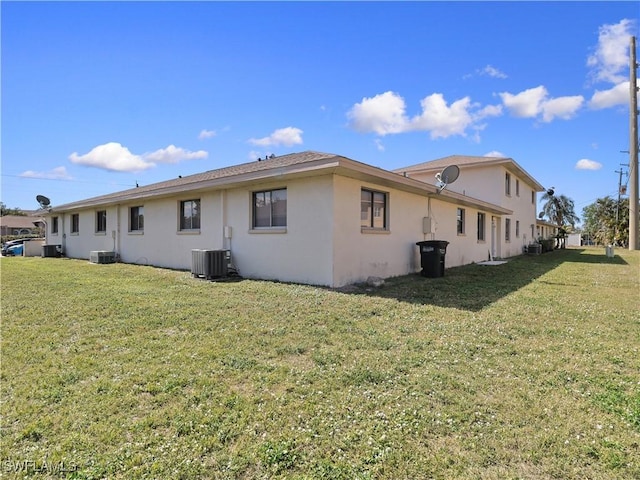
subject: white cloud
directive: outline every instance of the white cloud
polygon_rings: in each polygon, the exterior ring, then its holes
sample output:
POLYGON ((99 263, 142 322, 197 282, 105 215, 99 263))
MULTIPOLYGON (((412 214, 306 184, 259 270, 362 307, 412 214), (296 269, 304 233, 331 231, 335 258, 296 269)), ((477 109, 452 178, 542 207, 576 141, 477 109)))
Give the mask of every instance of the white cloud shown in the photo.
POLYGON ((456 134, 464 136, 466 128, 471 124, 473 120, 469 111, 471 107, 471 102, 469 97, 465 97, 452 103, 449 108, 442 94, 435 93, 421 100, 422 113, 411 120, 411 130, 425 130, 430 132, 431 138, 445 138, 456 134))
POLYGON ((378 151, 385 151, 385 147, 381 140, 382 139, 376 138, 374 141, 374 143, 378 151))
POLYGON ((177 163, 184 160, 206 158, 208 154, 204 151, 192 152, 170 145, 164 149, 160 149, 153 152, 140 155, 131 153, 129 149, 116 142, 111 142, 94 147, 91 151, 83 155, 79 155, 76 151, 68 157, 72 163, 111 171, 126 172, 136 172, 145 170, 155 167, 157 163, 177 163))
POLYGON ((628 104, 630 96, 630 82, 626 81, 619 84, 608 90, 596 90, 589 102, 589 107, 596 110, 607 108, 618 105, 623 105, 628 104))
POLYGON ((581 159, 576 163, 575 168, 579 170, 598 170, 602 168, 602 164, 596 161, 591 160, 587 159, 581 159))
POLYGON ((483 155, 484 157, 499 158, 507 158, 506 155, 505 155, 499 151, 493 150, 483 155))
POLYGON ((534 118, 541 116, 543 122, 551 122, 554 118, 571 119, 584 103, 584 97, 580 96, 569 96, 553 98, 549 98, 547 89, 543 86, 539 86, 534 88, 528 89, 516 94, 505 92, 499 94, 504 104, 513 116, 521 118, 534 118))
POLYGON ((630 39, 635 22, 628 19, 623 19, 619 23, 610 25, 608 24, 604 25, 599 28, 599 34, 598 43, 593 54, 588 57, 587 64, 592 69, 591 74, 596 81, 602 81, 617 84, 621 83, 625 78, 623 72, 627 71, 629 64, 628 48, 630 43, 630 39))
POLYGON ((94 147, 91 151, 83 155, 79 155, 76 151, 69 156, 69 160, 73 163, 112 171, 131 172, 146 170, 155 166, 153 163, 145 161, 141 156, 133 154, 127 148, 116 142, 110 142, 105 144, 94 147))
POLYGON ((477 111, 478 105, 472 103, 468 96, 448 104, 441 93, 434 93, 421 100, 421 113, 411 118, 407 117, 405 101, 400 95, 394 92, 389 91, 370 98, 364 98, 361 102, 354 105, 347 113, 350 125, 355 130, 364 133, 375 133, 381 136, 414 131, 429 131, 432 138, 444 138, 454 135, 465 136, 467 128, 471 127, 474 123, 488 116, 501 115, 501 106, 489 106, 477 111))
POLYGON ((388 91, 371 98, 365 98, 359 103, 355 104, 347 114, 353 129, 362 133, 374 132, 382 136, 393 133, 400 133, 407 130, 408 122, 405 112, 406 107, 404 99, 399 95, 390 91, 388 91))
POLYGON ((176 147, 174 145, 170 145, 164 149, 160 149, 150 153, 146 153, 142 155, 143 160, 154 164, 159 163, 172 164, 176 164, 184 160, 201 159, 206 158, 209 154, 205 151, 199 151, 193 152, 176 147))
POLYGON ((214 130, 208 130, 204 129, 199 133, 198 138, 201 140, 211 138, 216 136, 217 132, 214 130))
POLYGON ((474 114, 474 119, 477 120, 483 119, 489 117, 502 115, 502 105, 487 105, 480 110, 474 114))
POLYGON ((70 180, 74 178, 68 174, 65 166, 58 166, 47 172, 40 172, 36 171, 28 170, 24 172, 19 175, 20 177, 33 178, 47 179, 66 180, 70 180))
POLYGON ((584 102, 584 97, 580 96, 566 96, 547 100, 542 103, 542 120, 545 122, 551 122, 554 118, 558 118, 566 120, 572 118, 580 108, 584 102))
POLYGON ((547 95, 547 89, 543 86, 539 86, 521 92, 515 95, 507 92, 500 93, 499 95, 502 99, 503 103, 514 116, 522 118, 535 118, 541 111, 541 106, 543 101, 547 95))
POLYGON ((289 147, 294 145, 303 143, 302 137, 303 131, 300 129, 292 127, 288 127, 276 130, 269 136, 258 139, 253 138, 248 141, 252 144, 259 146, 278 146, 283 145, 289 147))
POLYGON ((486 65, 483 69, 478 70, 479 75, 486 75, 494 78, 498 78, 503 79, 507 78, 507 75, 501 71, 494 67, 490 65, 486 65))

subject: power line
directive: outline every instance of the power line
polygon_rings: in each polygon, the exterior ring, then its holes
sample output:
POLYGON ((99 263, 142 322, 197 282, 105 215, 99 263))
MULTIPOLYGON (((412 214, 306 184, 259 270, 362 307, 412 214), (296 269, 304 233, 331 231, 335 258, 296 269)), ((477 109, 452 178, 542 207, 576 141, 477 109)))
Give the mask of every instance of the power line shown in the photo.
MULTIPOLYGON (((1 174, 0 176, 4 177, 8 177, 24 179, 29 180, 36 180, 55 181, 77 183, 98 184, 102 185, 106 182, 101 182, 82 180, 77 179, 73 178, 55 178, 37 177, 18 175, 5 174, 1 174)), ((109 185, 117 186, 136 187, 136 184, 124 184, 114 183, 108 182, 109 185)))

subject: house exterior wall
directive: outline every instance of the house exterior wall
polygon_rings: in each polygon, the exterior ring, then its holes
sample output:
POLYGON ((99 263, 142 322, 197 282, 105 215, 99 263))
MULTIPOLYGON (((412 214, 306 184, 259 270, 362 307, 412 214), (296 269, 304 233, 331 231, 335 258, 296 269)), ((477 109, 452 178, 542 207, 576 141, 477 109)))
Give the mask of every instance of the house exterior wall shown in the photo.
POLYGON ((333 185, 331 175, 256 184, 249 188, 228 190, 226 206, 227 224, 232 228, 231 249, 233 259, 243 277, 296 282, 329 286, 333 285, 331 256, 333 223, 333 185), (276 189, 287 188, 287 229, 252 229, 252 192, 276 189))
MULTIPOLYGON (((493 256, 500 258, 506 258, 523 253, 523 246, 535 241, 535 230, 537 195, 530 184, 522 178, 511 172, 503 165, 487 165, 476 167, 466 168, 462 170, 457 180, 446 187, 448 190, 496 204, 513 211, 513 215, 499 216, 493 216, 495 241, 493 256), (510 195, 506 191, 506 173, 510 173, 510 195), (506 238, 506 219, 510 219, 510 238, 506 238), (516 233, 516 225, 520 227, 516 233), (515 182, 519 184, 518 189, 515 182)), ((411 173, 411 177, 428 183, 435 184, 434 172, 411 173)), ((490 239, 491 229, 490 222, 487 231, 490 239)), ((491 221, 492 215, 486 216, 491 221)))
POLYGON ((343 177, 335 177, 334 227, 334 241, 335 249, 333 253, 334 281, 336 286, 364 281, 368 276, 391 277, 421 271, 420 254, 416 242, 427 240, 444 240, 449 242, 445 258, 446 268, 487 260, 488 256, 491 215, 485 211, 485 241, 477 239, 477 209, 465 207, 465 233, 457 234, 457 206, 440 200, 434 195, 430 199, 426 196, 383 187, 343 177), (373 232, 360 228, 360 194, 362 187, 388 193, 389 227, 388 232, 373 232), (431 217, 431 233, 423 234, 423 217, 431 217))
MULTIPOLYGON (((522 246, 530 241, 530 226, 535 223, 535 203, 531 203, 531 187, 520 181, 520 195, 515 194, 515 177, 512 173, 512 196, 505 196, 503 166, 478 170, 474 178, 484 186, 473 197, 494 195, 494 203, 514 211, 513 215, 497 216, 485 211, 485 239, 477 239, 478 209, 458 206, 433 193, 415 193, 333 173, 326 173, 303 177, 282 176, 254 182, 248 185, 189 192, 163 198, 152 198, 103 207, 57 213, 59 226, 57 236, 47 230, 47 244, 62 244, 66 257, 88 259, 93 250, 116 251, 124 262, 187 270, 191 269, 191 249, 230 249, 235 266, 242 277, 304 283, 336 287, 366 280, 370 275, 385 278, 420 271, 420 255, 416 242, 424 240, 444 240, 449 242, 445 262, 447 268, 487 260, 492 253, 497 257, 507 257, 522 253, 522 246), (252 229, 252 192, 280 189, 287 189, 287 228, 252 229), (387 193, 388 230, 374 231, 361 228, 361 188, 387 193), (181 232, 179 228, 179 201, 200 199, 200 230, 181 232), (144 231, 129 231, 130 208, 137 206, 144 207, 144 231), (97 210, 107 210, 106 232, 95 232, 97 210), (465 228, 461 234, 457 230, 457 208, 464 208, 465 228), (79 215, 80 233, 71 235, 72 212, 79 215), (511 218, 511 240, 505 241, 505 218, 511 218), (423 233, 423 217, 431 218, 431 232, 423 233), (516 221, 520 221, 520 233, 516 235, 516 221)), ((456 183, 456 191, 469 195, 469 191, 456 183)))
POLYGON ((230 249, 234 262, 243 277, 288 281, 322 285, 333 285, 331 258, 332 244, 333 183, 331 174, 319 177, 256 184, 251 187, 195 193, 189 192, 179 196, 141 201, 107 208, 107 228, 105 234, 95 232, 96 211, 106 209, 102 207, 74 212, 79 215, 79 233, 71 234, 71 213, 59 215, 59 230, 57 236, 47 232, 48 244, 64 244, 65 255, 71 258, 88 259, 91 251, 99 250, 116 251, 123 262, 187 270, 191 269, 191 249, 230 249), (278 188, 287 188, 287 229, 252 229, 252 192, 278 188), (199 231, 179 231, 179 201, 199 199, 201 207, 201 227, 199 231), (129 210, 136 206, 144 206, 144 230, 140 232, 129 230, 129 210), (225 226, 230 227, 231 238, 224 238, 225 226))

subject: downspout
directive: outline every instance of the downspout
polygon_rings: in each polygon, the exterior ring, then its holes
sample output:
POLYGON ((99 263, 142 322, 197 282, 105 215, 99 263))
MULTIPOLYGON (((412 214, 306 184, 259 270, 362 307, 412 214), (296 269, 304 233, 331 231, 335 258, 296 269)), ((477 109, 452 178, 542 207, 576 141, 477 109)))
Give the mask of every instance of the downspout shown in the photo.
POLYGON ((116 254, 116 261, 120 260, 120 221, 120 204, 116 204, 116 229, 113 233, 114 251, 116 254))
POLYGON ((62 255, 66 257, 66 240, 65 223, 66 225, 65 218, 65 214, 64 211, 61 215, 62 232, 61 251, 62 255))

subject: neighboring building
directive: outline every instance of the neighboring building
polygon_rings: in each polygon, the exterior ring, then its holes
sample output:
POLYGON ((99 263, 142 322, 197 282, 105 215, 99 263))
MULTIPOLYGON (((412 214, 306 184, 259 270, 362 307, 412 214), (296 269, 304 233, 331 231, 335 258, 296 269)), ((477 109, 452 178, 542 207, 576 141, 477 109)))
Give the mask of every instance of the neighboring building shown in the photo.
POLYGON ((580 233, 569 233, 567 237, 567 241, 566 245, 569 247, 578 247, 582 246, 582 234, 580 233))
POLYGON ((546 239, 555 238, 558 233, 559 229, 558 225, 548 221, 540 219, 536 219, 536 238, 541 240, 546 239))
MULTIPOLYGON (((478 249, 484 244, 484 252, 489 251, 492 258, 505 258, 521 254, 524 246, 536 240, 535 227, 536 221, 537 193, 545 189, 539 183, 511 158, 504 158, 454 155, 440 159, 394 170, 396 173, 428 183, 435 182, 435 175, 450 165, 458 165, 460 173, 454 183, 448 185, 445 191, 456 192, 462 195, 484 200, 509 211, 508 215, 478 210, 465 210, 459 212, 469 227, 457 232, 457 241, 469 236, 476 239, 476 231, 483 230, 484 234, 482 242, 478 233, 478 249)), ((477 260, 477 255, 474 250, 473 258, 467 258, 467 242, 454 241, 450 247, 453 253, 458 255, 465 264, 477 260)))
POLYGON ((44 222, 42 218, 35 218, 32 216, 7 215, 0 217, 0 235, 25 235, 38 233, 40 228, 44 227, 44 222))
POLYGON ((452 157, 391 172, 337 155, 315 152, 302 152, 223 168, 59 206, 50 211, 47 220, 47 244, 61 244, 66 256, 88 259, 91 251, 115 251, 123 262, 190 270, 192 249, 230 250, 234 263, 243 277, 278 280, 336 287, 366 280, 369 276, 390 277, 419 271, 421 262, 416 241, 437 239, 450 242, 446 255, 447 267, 487 260, 492 252, 494 257, 507 257, 522 253, 522 246, 532 238, 535 221, 536 192, 544 189, 511 159, 488 159, 484 157, 452 157), (461 168, 460 179, 439 193, 431 173, 442 165, 457 162, 461 168), (512 190, 505 191, 506 173, 512 190))

